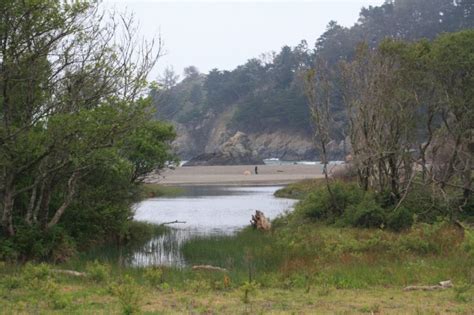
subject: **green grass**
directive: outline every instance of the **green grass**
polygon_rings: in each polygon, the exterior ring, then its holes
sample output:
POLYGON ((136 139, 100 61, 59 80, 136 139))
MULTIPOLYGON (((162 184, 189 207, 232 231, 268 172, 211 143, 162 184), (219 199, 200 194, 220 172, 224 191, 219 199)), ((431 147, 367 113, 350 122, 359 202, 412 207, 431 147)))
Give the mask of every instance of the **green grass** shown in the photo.
MULTIPOLYGON (((351 314, 358 313, 409 314, 437 314, 441 313, 474 314, 474 260, 472 256, 472 232, 463 230, 444 221, 433 224, 419 223, 400 233, 379 229, 367 229, 329 226, 309 220, 292 212, 273 221, 273 230, 265 233, 248 228, 234 235, 201 237, 190 240, 183 246, 183 254, 189 266, 185 268, 154 267, 142 268, 125 267, 117 262, 122 258, 133 253, 133 244, 139 246, 149 236, 167 232, 161 227, 139 223, 129 229, 132 235, 139 235, 128 250, 114 251, 110 247, 98 249, 107 258, 94 263, 90 257, 97 257, 97 252, 90 256, 85 255, 61 265, 15 265, 0 263, 0 310, 8 310, 12 313, 120 314, 138 312, 153 314, 211 313, 226 314, 257 314, 261 313, 284 314, 292 313, 305 314, 351 314), (444 280, 453 280, 454 288, 441 291, 425 292, 404 292, 403 287, 410 285, 432 285, 444 280), (229 272, 193 271, 191 265, 206 264, 226 268, 229 272), (54 272, 53 269, 71 269, 87 273, 86 277, 72 277, 54 272)), ((306 182, 299 191, 313 187, 318 182, 306 182)))
POLYGON ((316 188, 320 186, 325 184, 325 178, 319 178, 317 179, 311 179, 305 180, 290 184, 285 187, 278 190, 274 193, 275 196, 281 198, 299 199, 303 199, 306 195, 316 188))
POLYGON ((461 283, 474 282, 474 261, 463 248, 464 237, 462 231, 446 223, 439 223, 434 225, 420 224, 408 231, 401 233, 397 233, 375 229, 337 228, 314 223, 291 221, 286 223, 280 223, 275 231, 265 234, 247 228, 235 236, 201 238, 190 241, 184 247, 183 252, 186 260, 192 264, 207 264, 227 268, 231 276, 241 282, 247 280, 249 267, 254 279, 269 287, 296 287, 300 288, 320 284, 346 289, 354 289, 369 288, 373 286, 405 286, 411 284, 431 284, 448 279, 461 283))
MULTIPOLYGON (((253 282, 245 278, 245 265, 233 264, 230 273, 211 272, 169 268, 125 268, 97 263, 83 265, 81 270, 88 274, 84 277, 74 277, 56 273, 52 270, 71 266, 29 265, 19 266, 0 263, 0 309, 17 314, 41 313, 74 314, 122 314, 132 311, 154 314, 210 313, 229 314, 248 314, 261 313, 284 314, 290 313, 307 314, 323 313, 356 314, 372 313, 395 314, 438 314, 440 309, 447 313, 470 314, 474 313, 473 261, 467 259, 461 251, 444 249, 442 255, 409 253, 396 257, 379 249, 375 243, 356 251, 357 244, 374 238, 378 232, 311 226, 311 230, 300 228, 299 233, 307 233, 309 246, 315 246, 314 251, 307 251, 305 255, 293 256, 291 250, 282 262, 277 258, 272 265, 260 271, 257 262, 253 282), (433 284, 450 278, 455 284, 455 289, 431 292, 405 292, 401 289, 408 284, 433 284), (342 246, 331 255, 325 249, 318 255, 308 255, 324 246, 334 247, 342 246)), ((242 250, 248 250, 243 240, 256 240, 257 235, 251 231, 245 231, 235 237, 234 245, 231 238, 218 240, 214 237, 210 244, 217 242, 230 248, 208 255, 206 262, 216 263, 226 256, 238 257, 242 250)), ((409 235, 387 235, 385 231, 381 237, 394 242, 409 235)), ((451 233, 458 234, 447 227, 440 236, 450 238, 451 233)), ((282 235, 274 234, 263 236, 280 240, 282 235)), ((274 247, 273 241, 266 240, 259 243, 274 247)), ((213 249, 201 243, 202 249, 213 249)), ((186 249, 192 253, 197 247, 186 249)))
POLYGON ((270 272, 275 272, 287 257, 287 254, 283 251, 277 250, 276 238, 270 233, 262 233, 251 228, 247 228, 234 236, 218 236, 202 237, 193 239, 184 244, 183 249, 183 254, 187 262, 191 265, 196 265, 207 264, 228 269, 232 277, 241 281, 248 280, 250 272, 250 277, 255 278, 265 277, 270 272))
POLYGON ((180 187, 172 186, 168 186, 157 184, 143 184, 142 186, 142 190, 143 198, 169 197, 175 197, 184 194, 184 189, 180 187))

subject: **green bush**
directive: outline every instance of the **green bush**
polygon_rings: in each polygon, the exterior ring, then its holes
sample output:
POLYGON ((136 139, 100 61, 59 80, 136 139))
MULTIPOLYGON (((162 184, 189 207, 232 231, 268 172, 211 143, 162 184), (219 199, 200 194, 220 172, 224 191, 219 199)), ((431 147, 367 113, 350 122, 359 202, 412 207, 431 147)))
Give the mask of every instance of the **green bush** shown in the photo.
POLYGON ((42 283, 42 290, 45 294, 45 296, 48 300, 48 303, 52 309, 59 310, 65 309, 67 307, 72 304, 72 300, 70 296, 62 293, 57 283, 50 279, 42 283))
POLYGON ((296 211, 304 216, 314 220, 322 220, 334 221, 342 215, 347 207, 360 203, 366 193, 355 184, 351 183, 336 182, 331 184, 332 197, 329 193, 326 186, 322 185, 297 204, 296 211))
POLYGON ((439 217, 445 217, 453 210, 450 206, 446 204, 446 201, 435 193, 433 192, 432 187, 424 185, 413 185, 403 202, 402 206, 409 210, 413 216, 416 213, 418 222, 435 223, 439 217))
POLYGON ((140 313, 140 305, 143 296, 139 286, 136 283, 129 275, 125 275, 121 282, 112 286, 111 289, 112 294, 116 296, 119 300, 122 309, 122 313, 127 315, 132 314, 140 313))
POLYGON ((16 232, 15 236, 9 239, 0 239, 0 257, 9 260, 15 260, 19 258, 26 260, 36 259, 41 261, 48 260, 55 262, 62 262, 73 256, 76 251, 75 243, 65 230, 60 226, 54 226, 46 231, 38 225, 29 226, 25 225, 19 225, 16 232))
POLYGON ((88 263, 86 267, 86 272, 88 277, 92 280, 96 282, 105 282, 109 279, 110 271, 110 266, 99 263, 97 260, 92 263, 88 263))
POLYGON ((296 209, 296 213, 313 220, 323 220, 329 223, 337 223, 345 226, 368 227, 380 227, 385 221, 385 217, 384 210, 376 200, 372 193, 366 192, 353 183, 334 182, 330 187, 333 196, 331 196, 326 186, 322 185, 297 204, 296 209))
POLYGON ((414 215, 412 211, 402 206, 388 214, 387 219, 387 227, 395 231, 400 231, 408 228, 411 227, 414 221, 413 215, 414 215))
POLYGON ((362 201, 356 204, 351 205, 347 207, 345 211, 343 221, 346 225, 358 227, 371 228, 377 228, 381 226, 385 221, 385 216, 384 211, 380 205, 375 201, 374 197, 370 194, 366 194, 362 201))
POLYGON ((51 274, 51 270, 49 265, 43 263, 36 265, 29 263, 28 263, 24 266, 22 275, 26 282, 30 282, 33 280, 38 280, 43 281, 47 279, 48 279, 51 274))
POLYGON ((149 267, 145 269, 144 274, 144 276, 146 280, 151 286, 156 287, 164 282, 163 275, 163 269, 158 267, 152 266, 154 267, 149 267))
MULTIPOLYGON (((335 223, 340 226, 347 226, 373 228, 385 226, 394 231, 401 231, 410 227, 416 222, 423 222, 432 224, 457 212, 459 207, 459 203, 448 204, 433 193, 428 186, 414 185, 400 207, 395 210, 389 195, 385 192, 376 193, 372 191, 364 191, 354 183, 336 181, 330 184, 331 196, 325 184, 318 186, 296 205, 293 216, 328 223, 335 223)), ((469 218, 471 206, 468 202, 462 214, 465 218, 469 218)))
POLYGON ((0 261, 16 261, 18 258, 19 254, 17 250, 15 249, 15 245, 12 241, 8 239, 4 239, 0 237, 0 261))
POLYGON ((22 278, 17 276, 5 276, 1 279, 1 283, 0 281, 2 287, 8 290, 18 289, 24 285, 24 282, 22 278))

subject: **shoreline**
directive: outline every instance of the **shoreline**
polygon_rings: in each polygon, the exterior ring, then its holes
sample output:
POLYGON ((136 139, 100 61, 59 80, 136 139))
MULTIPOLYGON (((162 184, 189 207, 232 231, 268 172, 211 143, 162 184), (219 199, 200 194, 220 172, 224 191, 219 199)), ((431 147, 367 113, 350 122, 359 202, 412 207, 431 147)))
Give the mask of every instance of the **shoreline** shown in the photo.
POLYGON ((158 184, 166 186, 215 186, 219 185, 232 186, 274 186, 285 185, 307 179, 324 178, 321 165, 301 165, 258 165, 258 174, 254 174, 255 165, 210 166, 191 166, 179 167, 175 169, 168 169, 158 174, 152 174, 147 177, 144 183, 153 184, 158 184))

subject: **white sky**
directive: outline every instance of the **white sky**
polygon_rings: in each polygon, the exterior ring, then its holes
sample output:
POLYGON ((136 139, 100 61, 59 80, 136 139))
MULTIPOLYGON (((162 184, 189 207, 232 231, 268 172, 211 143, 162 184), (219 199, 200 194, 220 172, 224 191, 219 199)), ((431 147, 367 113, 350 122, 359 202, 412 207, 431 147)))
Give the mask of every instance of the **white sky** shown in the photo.
POLYGON ((295 0, 291 1, 249 0, 222 0, 216 1, 192 0, 104 0, 105 6, 111 6, 119 11, 134 12, 136 19, 139 23, 141 32, 145 38, 157 37, 160 33, 164 43, 166 55, 160 59, 150 79, 156 79, 166 66, 173 66, 176 72, 181 74, 184 67, 194 65, 202 72, 206 73, 212 69, 231 70, 250 59, 271 51, 279 51, 283 45, 295 46, 303 39, 307 40, 309 47, 312 48, 317 38, 324 32, 329 21, 336 20, 340 25, 351 26, 356 22, 361 7, 382 5, 385 0, 295 0))

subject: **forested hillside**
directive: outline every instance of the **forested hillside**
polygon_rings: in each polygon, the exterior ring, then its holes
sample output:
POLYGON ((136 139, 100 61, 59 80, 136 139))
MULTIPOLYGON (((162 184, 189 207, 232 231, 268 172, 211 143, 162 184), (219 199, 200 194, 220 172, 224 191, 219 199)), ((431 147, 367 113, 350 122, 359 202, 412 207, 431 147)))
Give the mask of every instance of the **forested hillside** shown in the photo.
MULTIPOLYGON (((188 158, 204 151, 212 151, 239 130, 248 133, 257 151, 265 157, 276 157, 290 159, 315 158, 317 153, 312 145, 312 130, 307 102, 302 81, 302 73, 314 64, 316 58, 321 57, 329 63, 329 67, 337 69, 337 65, 341 60, 352 60, 358 43, 365 42, 373 48, 386 37, 411 41, 423 38, 431 40, 443 32, 453 32, 474 27, 474 3, 469 0, 415 0, 411 1, 399 0, 388 1, 380 7, 361 8, 358 22, 350 28, 341 26, 335 21, 330 22, 325 33, 320 36, 312 46, 305 40, 295 47, 284 46, 279 52, 265 55, 253 59, 231 71, 223 71, 215 68, 207 74, 200 73, 195 67, 191 66, 185 70, 184 77, 180 82, 177 75, 170 70, 166 71, 156 87, 151 92, 157 111, 158 118, 172 121, 176 126, 179 134, 177 144, 181 158, 188 158)), ((341 140, 345 138, 341 129, 346 124, 340 92, 332 95, 331 108, 332 118, 334 122, 332 136, 335 141, 329 146, 333 158, 339 158, 343 156, 341 140)), ((332 82, 338 85, 337 73, 332 82)))

